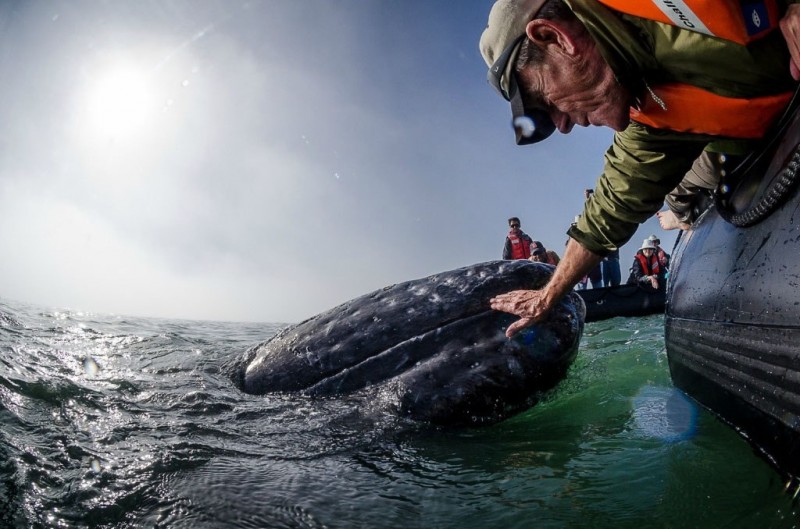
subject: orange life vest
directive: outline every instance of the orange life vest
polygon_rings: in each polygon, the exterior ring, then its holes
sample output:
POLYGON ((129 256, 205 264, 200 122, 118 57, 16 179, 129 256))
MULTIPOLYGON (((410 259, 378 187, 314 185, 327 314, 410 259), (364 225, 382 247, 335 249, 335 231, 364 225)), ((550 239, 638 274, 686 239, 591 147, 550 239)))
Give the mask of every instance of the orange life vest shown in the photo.
POLYGON ((764 36, 778 27, 779 13, 776 0, 752 0, 748 1, 734 0, 598 0, 603 4, 614 10, 642 18, 657 21, 745 45, 764 36))
MULTIPOLYGON (((665 83, 652 87, 660 102, 654 97, 646 97, 640 107, 631 109, 630 114, 632 120, 651 127, 676 131, 748 139, 760 138, 785 108, 791 97, 791 92, 767 96, 748 98, 725 97, 695 86, 679 83, 665 83)), ((663 23, 745 45, 768 34, 778 27, 779 12, 775 0, 756 0, 745 2, 737 0, 598 0, 612 10, 663 23)))
POLYGON ((511 259, 527 259, 531 256, 530 244, 529 240, 520 236, 522 234, 521 230, 517 230, 511 229, 509 232, 508 237, 511 242, 511 259))
POLYGON ((652 275, 657 275, 660 273, 659 260, 655 253, 649 259, 642 253, 637 253, 635 256, 641 265, 643 273, 643 275, 649 276, 652 275))

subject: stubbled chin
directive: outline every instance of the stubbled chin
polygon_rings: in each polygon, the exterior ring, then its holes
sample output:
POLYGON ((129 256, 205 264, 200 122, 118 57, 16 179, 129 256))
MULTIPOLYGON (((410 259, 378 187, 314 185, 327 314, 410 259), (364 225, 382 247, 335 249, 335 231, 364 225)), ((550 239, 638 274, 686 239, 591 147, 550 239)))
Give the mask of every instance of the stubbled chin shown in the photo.
POLYGON ((609 127, 616 131, 616 132, 620 132, 626 129, 630 123, 629 113, 627 113, 623 116, 619 116, 609 124, 609 127))
POLYGON ((627 128, 630 122, 630 107, 627 105, 620 104, 617 102, 604 108, 596 115, 601 126, 606 126, 617 132, 621 132, 627 128))

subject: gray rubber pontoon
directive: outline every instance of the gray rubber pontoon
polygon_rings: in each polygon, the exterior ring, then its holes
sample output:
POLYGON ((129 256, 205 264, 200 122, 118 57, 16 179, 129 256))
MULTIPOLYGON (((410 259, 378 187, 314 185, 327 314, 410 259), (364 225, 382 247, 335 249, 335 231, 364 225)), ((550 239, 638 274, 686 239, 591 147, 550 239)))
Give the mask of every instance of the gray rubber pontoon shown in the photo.
POLYGON ((667 299, 665 340, 673 382, 680 388, 740 431, 788 477, 800 477, 800 202, 796 183, 800 157, 800 114, 793 110, 784 121, 782 129, 757 157, 744 163, 720 188, 715 205, 705 212, 691 229, 681 234, 674 250, 667 299))

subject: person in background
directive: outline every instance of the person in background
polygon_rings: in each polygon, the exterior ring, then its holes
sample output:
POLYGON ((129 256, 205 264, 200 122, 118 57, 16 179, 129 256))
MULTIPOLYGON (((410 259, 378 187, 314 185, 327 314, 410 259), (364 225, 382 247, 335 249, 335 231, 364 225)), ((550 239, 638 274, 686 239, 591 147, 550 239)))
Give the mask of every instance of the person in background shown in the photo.
POLYGON ((531 256, 531 246, 533 242, 531 238, 521 230, 521 223, 518 217, 512 217, 508 219, 509 231, 505 241, 502 258, 506 260, 527 259, 531 256))
MULTIPOLYGON (((598 288, 602 288, 604 285, 604 277, 602 269, 602 262, 598 262, 592 270, 587 275, 589 283, 593 289, 598 288)), ((584 197, 585 201, 590 200, 594 193, 594 189, 589 188, 584 189, 584 197)), ((580 217, 580 216, 575 217, 575 223, 576 225, 580 217)))
POLYGON ((534 241, 533 245, 532 254, 529 260, 553 265, 557 265, 559 261, 558 255, 554 251, 548 250, 538 241, 534 241))
POLYGON ((601 262, 602 274, 605 286, 616 286, 620 284, 621 280, 621 274, 619 262, 619 249, 615 249, 606 255, 601 262))
POLYGON ((666 272, 669 270, 670 259, 670 255, 666 253, 662 247, 660 247, 660 239, 655 235, 651 235, 648 239, 655 245, 656 249, 656 257, 658 258, 660 267, 666 272))
POLYGON ((628 284, 636 284, 655 291, 666 287, 666 283, 664 275, 664 271, 660 266, 659 261, 656 255, 656 246, 649 238, 644 240, 642 246, 634 257, 633 263, 630 270, 630 275, 627 281, 628 284))
MULTIPOLYGON (((590 278, 597 275, 597 267, 600 267, 600 275, 602 279, 601 286, 616 286, 620 284, 621 280, 621 273, 619 263, 619 250, 618 248, 611 251, 603 257, 602 261, 595 267, 590 274, 590 278)), ((584 190, 585 200, 589 200, 595 191, 591 187, 584 190)))
POLYGON ((531 244, 531 254, 533 255, 534 252, 538 249, 546 250, 545 249, 543 245, 540 241, 534 240, 531 244))
POLYGON ((547 254, 545 248, 540 246, 533 249, 531 253, 529 260, 543 263, 547 263, 547 254))
POLYGON ((601 288, 604 286, 603 281, 602 268, 600 262, 598 262, 593 269, 589 272, 588 277, 589 283, 593 289, 601 288))

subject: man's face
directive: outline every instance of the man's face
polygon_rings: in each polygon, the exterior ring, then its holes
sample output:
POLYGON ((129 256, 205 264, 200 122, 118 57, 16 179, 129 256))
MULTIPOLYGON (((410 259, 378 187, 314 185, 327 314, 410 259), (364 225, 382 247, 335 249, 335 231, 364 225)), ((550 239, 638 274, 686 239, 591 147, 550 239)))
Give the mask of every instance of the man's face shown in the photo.
POLYGON ((631 97, 628 91, 617 82, 613 72, 594 46, 588 47, 583 54, 574 61, 546 59, 541 66, 529 66, 516 73, 525 108, 541 108, 547 111, 560 133, 569 133, 575 125, 584 126, 592 125, 609 127, 617 131, 623 130, 628 126, 631 97))

